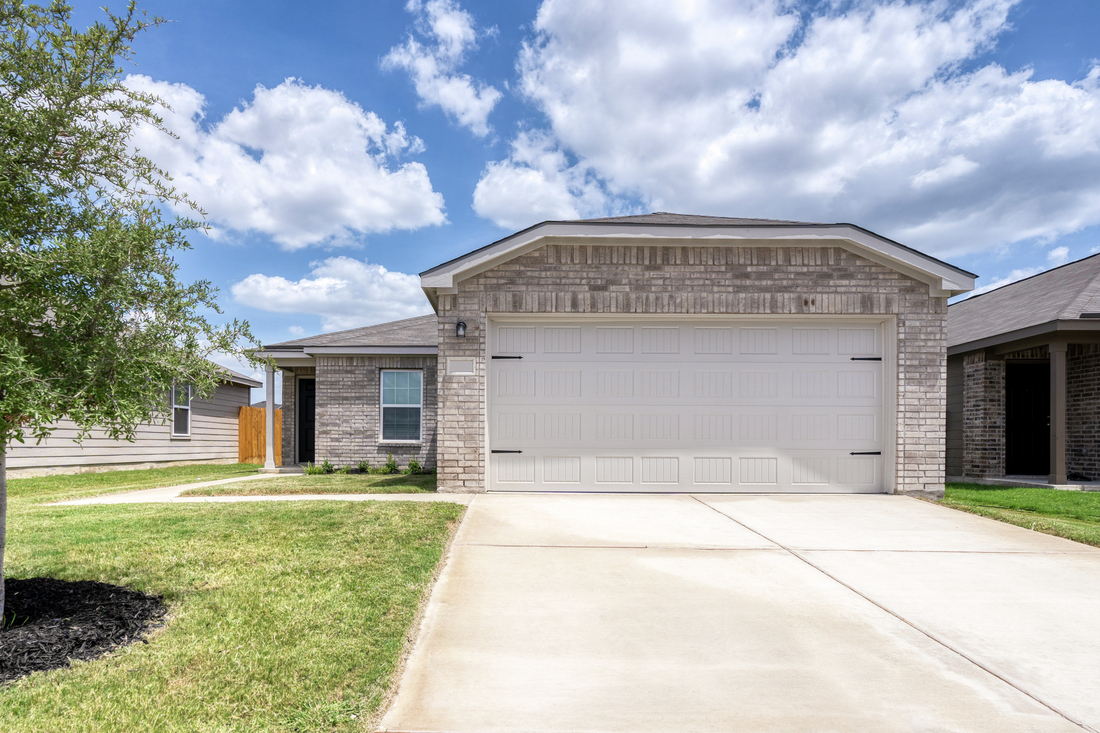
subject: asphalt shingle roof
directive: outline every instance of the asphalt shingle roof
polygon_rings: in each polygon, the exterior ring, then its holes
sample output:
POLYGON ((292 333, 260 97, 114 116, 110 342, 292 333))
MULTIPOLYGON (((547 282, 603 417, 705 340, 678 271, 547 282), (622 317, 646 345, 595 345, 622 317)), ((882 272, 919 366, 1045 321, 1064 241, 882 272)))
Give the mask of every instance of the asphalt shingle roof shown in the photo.
POLYGON ((953 304, 948 309, 947 340, 950 347, 1053 321, 1079 319, 1082 313, 1100 312, 1100 253, 953 304))
POLYGON ((293 349, 311 346, 436 346, 438 341, 438 320, 435 314, 423 316, 370 326, 318 335, 279 343, 264 345, 268 349, 288 348, 293 349))

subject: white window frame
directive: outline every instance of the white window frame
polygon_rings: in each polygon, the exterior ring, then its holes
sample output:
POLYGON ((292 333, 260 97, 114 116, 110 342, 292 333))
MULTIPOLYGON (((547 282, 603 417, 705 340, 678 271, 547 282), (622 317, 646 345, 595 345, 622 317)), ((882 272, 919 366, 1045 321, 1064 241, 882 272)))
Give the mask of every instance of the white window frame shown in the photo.
POLYGON ((192 429, 192 413, 191 404, 193 397, 192 391, 190 385, 179 385, 173 384, 170 396, 170 424, 171 436, 174 438, 190 438, 192 429), (187 433, 176 433, 176 410, 186 410, 187 414, 187 433), (187 389, 187 402, 186 406, 177 405, 177 392, 181 389, 187 389))
POLYGON ((378 443, 383 444, 405 444, 422 443, 423 438, 424 416, 423 404, 424 400, 424 371, 419 369, 382 369, 379 373, 379 422, 378 443), (385 405, 384 400, 384 381, 386 373, 414 373, 420 375, 420 402, 416 404, 401 404, 385 405), (387 407, 405 408, 416 407, 420 410, 418 437, 414 439, 384 439, 384 412, 387 407))

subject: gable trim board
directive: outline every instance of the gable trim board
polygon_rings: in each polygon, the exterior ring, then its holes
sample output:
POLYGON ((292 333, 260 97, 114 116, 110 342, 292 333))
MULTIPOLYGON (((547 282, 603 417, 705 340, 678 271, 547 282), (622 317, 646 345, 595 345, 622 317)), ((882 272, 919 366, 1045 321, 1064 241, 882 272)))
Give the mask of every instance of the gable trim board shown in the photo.
POLYGON ((544 222, 421 273, 421 284, 430 302, 437 307, 437 295, 451 292, 457 283, 545 245, 588 242, 608 246, 755 246, 813 247, 838 246, 928 284, 930 297, 951 297, 973 290, 975 275, 851 224, 803 224, 798 226, 757 224, 751 226, 658 224, 637 224, 605 221, 600 222, 544 222))

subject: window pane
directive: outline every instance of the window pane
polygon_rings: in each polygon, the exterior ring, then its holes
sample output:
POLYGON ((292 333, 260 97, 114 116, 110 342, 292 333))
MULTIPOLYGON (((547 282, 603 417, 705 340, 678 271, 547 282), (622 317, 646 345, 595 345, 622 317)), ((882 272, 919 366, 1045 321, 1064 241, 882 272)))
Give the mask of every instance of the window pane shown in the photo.
POLYGON ((190 409, 175 408, 173 411, 173 433, 177 435, 189 435, 189 423, 190 409))
POLYGON ((190 400, 190 391, 188 385, 176 385, 174 392, 174 405, 181 407, 188 407, 190 400))
POLYGON ((422 374, 418 372, 382 372, 382 405, 421 405, 421 398, 422 374))
POLYGON ((383 407, 382 440, 420 440, 420 429, 421 409, 410 407, 383 407))

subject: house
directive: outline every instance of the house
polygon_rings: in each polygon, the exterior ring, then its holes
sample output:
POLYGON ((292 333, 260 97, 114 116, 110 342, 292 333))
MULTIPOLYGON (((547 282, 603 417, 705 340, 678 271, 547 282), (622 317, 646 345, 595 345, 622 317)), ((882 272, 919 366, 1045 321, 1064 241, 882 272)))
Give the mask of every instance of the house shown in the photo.
POLYGON ((603 219, 544 222, 421 273, 421 284, 435 315, 274 344, 264 350, 283 371, 283 454, 289 461, 328 460, 339 466, 394 457, 438 469, 440 491, 891 492, 938 496, 943 490, 946 324, 948 297, 971 290, 974 275, 856 226, 656 213, 603 219))
POLYGON ((948 312, 947 476, 969 479, 994 480, 1010 476, 1040 477, 1053 484, 1100 479, 1100 255, 1095 255, 950 305, 948 312))
POLYGON ((251 389, 262 386, 261 382, 224 368, 225 377, 210 398, 200 399, 186 386, 172 388, 166 398, 171 413, 166 412, 164 420, 138 426, 133 442, 109 439, 102 430, 93 430, 90 436, 78 444, 74 439, 78 431, 74 423, 67 419, 60 421, 51 436, 37 444, 33 438, 9 446, 7 454, 8 476, 12 478, 109 470, 150 468, 199 463, 236 463, 238 459, 238 408, 249 405, 251 389))

